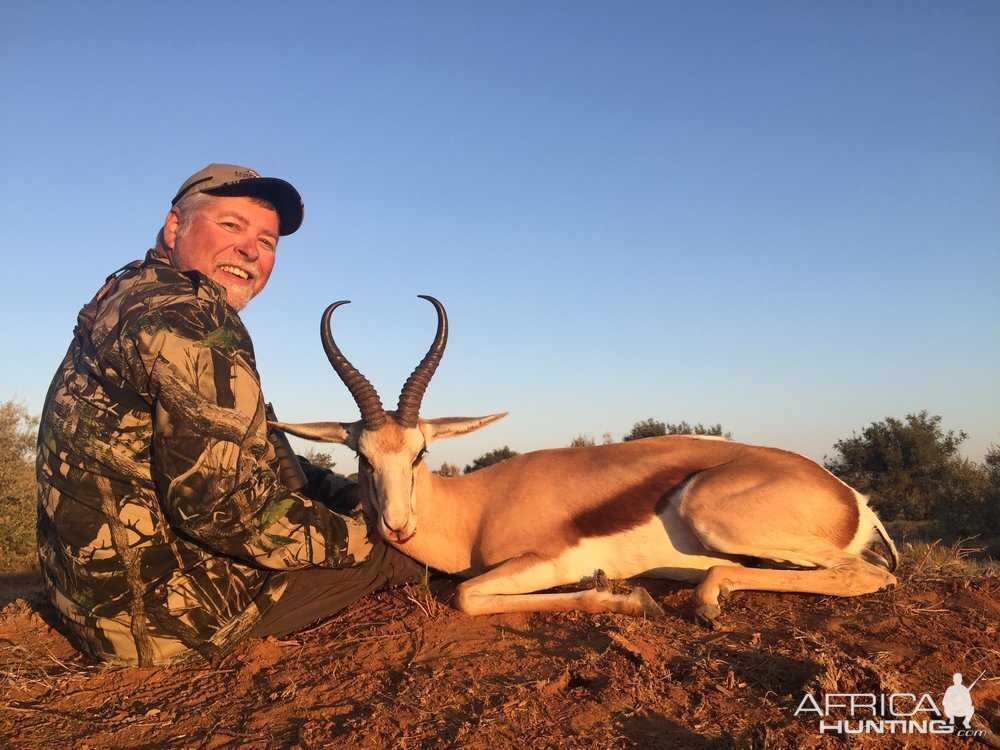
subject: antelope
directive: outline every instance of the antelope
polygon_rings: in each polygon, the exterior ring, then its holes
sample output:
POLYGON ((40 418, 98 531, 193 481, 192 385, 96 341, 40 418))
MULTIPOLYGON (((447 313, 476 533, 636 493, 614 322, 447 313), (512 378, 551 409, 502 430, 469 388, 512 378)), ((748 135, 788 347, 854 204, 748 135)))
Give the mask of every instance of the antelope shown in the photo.
POLYGON ((306 439, 344 444, 359 455, 359 481, 364 483, 383 540, 429 567, 467 579, 456 588, 455 605, 469 615, 522 611, 603 611, 637 615, 663 615, 662 607, 640 586, 628 594, 609 591, 604 579, 661 578, 697 584, 692 596, 697 620, 715 628, 720 596, 742 589, 855 597, 894 585, 899 554, 865 497, 807 458, 784 450, 688 436, 666 436, 598 446, 541 450, 516 456, 473 473, 447 478, 432 473, 423 458, 430 442, 473 432, 506 416, 507 412, 477 417, 420 418, 422 398, 445 350, 449 323, 442 303, 422 294, 437 309, 437 332, 428 352, 404 384, 395 411, 386 411, 375 388, 343 355, 332 335, 331 314, 347 300, 331 303, 321 318, 321 340, 332 367, 351 393, 361 413, 360 422, 271 423, 277 428, 306 439), (880 538, 888 550, 892 565, 868 548, 880 538), (551 592, 553 587, 581 583, 598 584, 584 590, 551 592))

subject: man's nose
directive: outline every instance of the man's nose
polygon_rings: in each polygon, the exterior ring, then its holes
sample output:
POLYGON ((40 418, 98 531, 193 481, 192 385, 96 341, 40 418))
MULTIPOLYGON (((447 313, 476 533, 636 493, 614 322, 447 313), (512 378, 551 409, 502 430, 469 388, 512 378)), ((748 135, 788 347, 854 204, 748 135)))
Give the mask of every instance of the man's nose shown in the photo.
POLYGON ((244 257, 250 260, 256 260, 259 255, 259 251, 257 245, 256 238, 248 236, 241 237, 236 246, 236 250, 244 257))

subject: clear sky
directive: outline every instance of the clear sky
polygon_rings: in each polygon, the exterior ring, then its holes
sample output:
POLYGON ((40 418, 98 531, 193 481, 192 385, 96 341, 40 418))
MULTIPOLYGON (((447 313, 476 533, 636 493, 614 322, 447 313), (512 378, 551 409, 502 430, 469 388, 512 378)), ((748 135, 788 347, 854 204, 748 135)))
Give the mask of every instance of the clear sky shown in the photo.
MULTIPOLYGON (((180 183, 211 161, 243 164, 295 183, 307 203, 304 228, 281 242, 272 282, 243 314, 255 342, 265 394, 285 421, 357 418, 356 406, 325 360, 318 338, 318 319, 329 301, 351 299, 335 316, 335 333, 347 356, 371 378, 389 408, 434 333, 434 310, 416 294, 433 294, 445 303, 453 325, 448 350, 424 401, 424 417, 512 412, 483 432, 431 446, 430 464, 466 462, 502 444, 519 451, 565 445, 577 434, 622 436, 640 419, 720 423, 739 440, 785 447, 822 460, 836 442, 876 421, 925 409, 970 434, 964 453, 977 460, 1000 436, 1000 8, 997 2, 416 2, 36 2, 0 3, 0 230, 5 281, 0 310, 0 399, 20 398, 37 414, 80 308, 109 273, 148 249, 180 183)), ((349 452, 337 450, 338 469, 352 471, 349 452)))

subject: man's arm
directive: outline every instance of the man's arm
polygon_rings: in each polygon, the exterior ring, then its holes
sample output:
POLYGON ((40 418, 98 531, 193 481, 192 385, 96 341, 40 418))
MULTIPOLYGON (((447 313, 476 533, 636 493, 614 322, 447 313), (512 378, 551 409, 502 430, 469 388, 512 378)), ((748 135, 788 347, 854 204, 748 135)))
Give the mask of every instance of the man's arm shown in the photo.
POLYGON ((311 499, 320 503, 340 514, 351 514, 357 509, 360 499, 357 483, 328 469, 311 464, 308 460, 300 456, 295 456, 306 479, 306 485, 300 489, 300 493, 311 499))
MULTIPOLYGON (((149 390, 154 399, 152 461, 157 490, 169 522, 179 535, 218 553, 271 569, 294 569, 308 566, 341 567, 359 563, 368 557, 371 547, 362 515, 342 516, 282 485, 272 467, 274 448, 267 442, 264 405, 257 377, 248 355, 249 345, 241 346, 242 329, 215 328, 199 337, 197 327, 164 326, 140 331, 135 338, 138 354, 149 377, 149 390)), ((160 311, 157 322, 167 317, 160 311)))

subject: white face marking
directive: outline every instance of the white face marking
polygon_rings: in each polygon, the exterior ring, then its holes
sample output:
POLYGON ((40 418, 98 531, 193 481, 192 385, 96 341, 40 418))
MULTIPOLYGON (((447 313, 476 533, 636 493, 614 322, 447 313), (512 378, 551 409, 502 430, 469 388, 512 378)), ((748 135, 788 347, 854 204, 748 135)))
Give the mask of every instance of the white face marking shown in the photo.
POLYGON ((392 422, 377 430, 362 432, 358 442, 358 453, 370 463, 375 496, 373 500, 380 513, 379 531, 387 541, 403 544, 417 532, 417 521, 414 484, 415 469, 420 463, 425 444, 423 434, 416 428, 401 428, 392 422))

